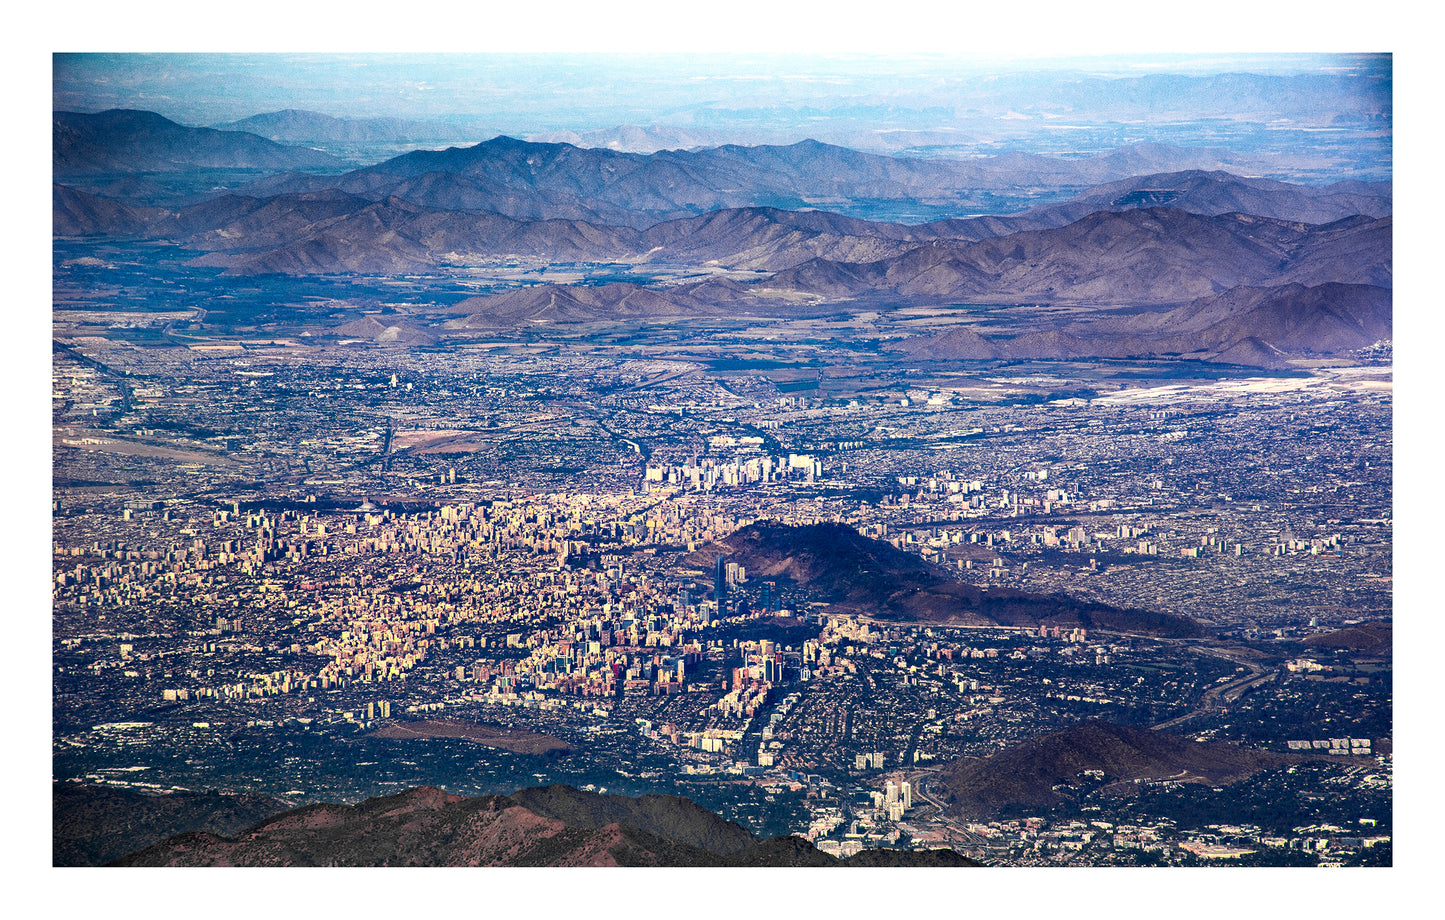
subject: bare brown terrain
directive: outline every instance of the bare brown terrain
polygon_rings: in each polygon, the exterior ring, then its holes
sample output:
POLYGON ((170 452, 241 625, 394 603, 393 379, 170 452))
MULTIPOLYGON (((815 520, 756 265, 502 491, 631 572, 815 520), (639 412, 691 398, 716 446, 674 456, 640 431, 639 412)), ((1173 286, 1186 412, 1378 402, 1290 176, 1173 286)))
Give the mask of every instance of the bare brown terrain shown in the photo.
POLYGON ((392 724, 368 734, 373 737, 401 740, 436 738, 459 738, 488 746, 526 754, 563 755, 572 752, 572 747, 559 739, 546 734, 457 721, 428 719, 418 721, 392 724))

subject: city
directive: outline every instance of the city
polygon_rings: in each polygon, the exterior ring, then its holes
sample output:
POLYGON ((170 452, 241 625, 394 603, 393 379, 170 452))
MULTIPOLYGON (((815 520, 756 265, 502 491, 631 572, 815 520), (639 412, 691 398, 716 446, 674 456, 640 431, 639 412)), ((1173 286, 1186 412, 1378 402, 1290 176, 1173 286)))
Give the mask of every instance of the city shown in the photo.
MULTIPOLYGON (((804 833, 831 853, 909 840, 985 857, 1110 865, 1279 852, 1310 860, 1358 860, 1389 833, 1389 654, 1308 645, 1311 637, 1390 616, 1389 368, 1373 358, 1299 377, 1120 388, 1091 399, 964 401, 955 390, 879 382, 867 396, 779 395, 765 376, 720 379, 676 360, 636 364, 584 354, 514 356, 512 346, 432 361, 369 347, 244 346, 217 353, 114 345, 99 351, 106 369, 56 356, 57 474, 78 484, 56 494, 55 547, 57 765, 85 764, 84 779, 163 789, 210 781, 305 800, 425 783, 478 792, 533 777, 634 793, 668 787, 770 833, 804 833), (1346 737, 1349 764, 1305 766, 1375 806, 1371 815, 1233 832, 1171 824, 1167 808, 1129 824, 1079 814, 963 824, 928 796, 944 764, 990 754, 1051 727, 1094 717, 1145 727, 1185 719, 1194 738, 1242 741, 1281 753, 1346 737), (708 548, 758 519, 800 526, 837 522, 939 566, 961 581, 1155 609, 1200 621, 1215 635, 1196 642, 1075 629, 891 624, 833 612, 798 586, 752 575, 708 548), (587 755, 585 768, 551 756, 459 765, 466 741, 424 744, 399 767, 378 729, 419 717, 542 732, 587 755), (258 737, 334 768, 344 747, 363 744, 374 769, 249 781, 245 751, 258 737), (150 481, 132 495, 78 483, 143 475, 150 481), (1242 675, 1253 679, 1224 703, 1206 694, 1242 675), (170 762, 125 773, 138 747, 170 762), (326 409, 297 415, 298 395, 326 409)), ((1161 776, 1157 798, 1183 788, 1161 776)))
POLYGON ((1394 416, 1392 60, 1389 54, 1122 58, 1013 71, 951 55, 793 61, 878 106, 797 95, 779 60, 437 56, 54 55, 50 398, 51 775, 54 866, 421 866, 1366 867, 1394 865, 1394 416), (719 68, 753 68, 779 102, 765 117, 719 68), (581 101, 634 85, 639 128, 581 101), (335 93, 360 78, 395 89, 397 103, 335 93))

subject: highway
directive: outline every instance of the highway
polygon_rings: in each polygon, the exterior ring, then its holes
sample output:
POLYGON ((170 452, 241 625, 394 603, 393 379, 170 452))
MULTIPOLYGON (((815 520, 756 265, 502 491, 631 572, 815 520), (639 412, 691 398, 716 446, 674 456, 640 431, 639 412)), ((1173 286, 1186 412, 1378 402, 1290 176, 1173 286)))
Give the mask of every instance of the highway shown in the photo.
POLYGON ((1188 713, 1151 726, 1152 730, 1162 730, 1174 727, 1204 714, 1221 708, 1236 701, 1245 693, 1259 685, 1276 678, 1277 671, 1266 669, 1251 661, 1233 656, 1224 651, 1201 646, 1191 646, 1187 651, 1224 659, 1247 669, 1249 673, 1226 683, 1214 686, 1205 691, 1198 706, 1188 713))

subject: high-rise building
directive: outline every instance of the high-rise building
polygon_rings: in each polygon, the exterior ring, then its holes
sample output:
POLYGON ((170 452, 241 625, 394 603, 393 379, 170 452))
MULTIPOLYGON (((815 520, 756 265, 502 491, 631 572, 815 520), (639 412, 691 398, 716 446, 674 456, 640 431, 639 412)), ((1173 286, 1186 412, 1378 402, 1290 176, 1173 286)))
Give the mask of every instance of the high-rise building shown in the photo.
POLYGON ((911 783, 904 781, 901 785, 901 802, 905 810, 911 809, 912 805, 911 799, 912 789, 911 783))
POLYGON ((720 614, 727 595, 726 558, 721 555, 717 557, 715 567, 714 596, 719 608, 720 614))

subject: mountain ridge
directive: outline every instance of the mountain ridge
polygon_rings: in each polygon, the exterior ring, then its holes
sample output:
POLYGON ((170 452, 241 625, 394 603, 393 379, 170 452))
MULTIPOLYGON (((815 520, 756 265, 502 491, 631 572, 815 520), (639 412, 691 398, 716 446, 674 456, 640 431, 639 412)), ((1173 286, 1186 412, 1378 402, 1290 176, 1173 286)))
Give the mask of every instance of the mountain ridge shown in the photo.
MULTIPOLYGON (((649 795, 636 798, 590 793, 559 785, 519 791, 510 796, 492 795, 468 798, 431 787, 420 787, 350 806, 318 803, 276 815, 229 837, 206 832, 182 834, 109 863, 118 866, 628 866, 848 866, 799 837, 760 838, 682 797, 649 795)), ((888 861, 904 864, 969 866, 978 864, 951 851, 899 852, 888 861)))
POLYGON ((1009 338, 984 336, 969 326, 958 326, 941 334, 904 339, 890 346, 924 360, 1019 360, 1086 357, 1127 358, 1189 355, 1210 362, 1268 367, 1285 367, 1291 356, 1343 353, 1392 339, 1392 291, 1377 286, 1329 282, 1312 286, 1295 283, 1270 286, 1239 286, 1171 310, 1080 323, 1047 333, 1032 333, 1009 338))
POLYGON ((114 109, 92 114, 58 111, 53 114, 52 169, 56 176, 117 172, 166 172, 205 167, 270 169, 339 169, 347 162, 317 150, 283 145, 251 133, 183 126, 155 113, 142 110, 114 109))

